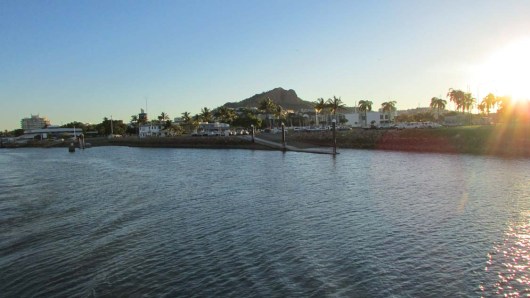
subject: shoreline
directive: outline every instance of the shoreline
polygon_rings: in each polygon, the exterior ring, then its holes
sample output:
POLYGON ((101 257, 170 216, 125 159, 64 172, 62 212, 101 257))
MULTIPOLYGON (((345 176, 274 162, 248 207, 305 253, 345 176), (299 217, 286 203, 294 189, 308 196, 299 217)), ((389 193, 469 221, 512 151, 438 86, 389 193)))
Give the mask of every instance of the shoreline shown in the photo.
MULTIPOLYGON (((530 126, 499 125, 495 126, 476 126, 430 129, 386 130, 369 130, 357 129, 337 132, 337 149, 362 149, 409 152, 463 154, 508 157, 530 158, 530 126)), ((251 142, 250 136, 195 137, 189 136, 180 136, 160 138, 146 138, 140 139, 136 136, 111 139, 105 137, 95 138, 87 138, 86 142, 94 146, 119 146, 165 148, 223 149, 277 150, 281 150, 281 134, 261 133, 255 137, 277 144, 270 146, 251 142)), ((330 149, 333 143, 331 131, 311 132, 295 132, 289 131, 286 136, 287 151, 297 149, 301 151, 312 149, 330 149)), ((67 147, 70 142, 39 141, 24 145, 20 145, 17 147, 67 147)))

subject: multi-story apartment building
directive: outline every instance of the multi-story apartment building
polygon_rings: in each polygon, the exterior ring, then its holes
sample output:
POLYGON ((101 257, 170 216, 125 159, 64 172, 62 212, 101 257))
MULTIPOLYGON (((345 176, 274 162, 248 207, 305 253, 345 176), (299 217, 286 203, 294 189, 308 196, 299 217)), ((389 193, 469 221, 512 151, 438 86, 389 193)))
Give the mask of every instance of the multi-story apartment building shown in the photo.
POLYGON ((44 128, 48 126, 50 126, 50 121, 45 117, 41 117, 40 118, 38 114, 37 115, 33 115, 32 114, 30 118, 23 118, 21 121, 21 128, 24 130, 39 129, 44 128))

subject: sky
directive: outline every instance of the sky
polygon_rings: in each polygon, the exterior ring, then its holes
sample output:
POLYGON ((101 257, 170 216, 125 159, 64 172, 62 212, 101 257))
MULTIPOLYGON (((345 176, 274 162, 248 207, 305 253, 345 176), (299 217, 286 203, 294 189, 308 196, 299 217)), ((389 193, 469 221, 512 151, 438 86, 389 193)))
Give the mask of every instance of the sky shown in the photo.
POLYGON ((530 1, 448 0, 405 1, 401 0, 386 1, 256 0, 146 1, 136 0, 52 1, 0 0, 0 130, 20 129, 20 119, 37 114, 49 118, 54 126, 76 121, 99 124, 105 117, 127 121, 143 107, 152 119, 163 112, 174 118, 186 111, 196 115, 204 106, 212 109, 231 101, 240 101, 253 95, 279 87, 295 90, 300 98, 310 101, 337 96, 348 106, 355 106, 359 100, 372 100, 376 109, 383 101, 396 100, 398 110, 428 106, 432 97, 445 97, 449 88, 471 91, 479 100, 489 92, 504 93, 517 89, 520 96, 530 97, 529 59, 530 47, 530 1), (511 73, 501 77, 498 73, 511 73))

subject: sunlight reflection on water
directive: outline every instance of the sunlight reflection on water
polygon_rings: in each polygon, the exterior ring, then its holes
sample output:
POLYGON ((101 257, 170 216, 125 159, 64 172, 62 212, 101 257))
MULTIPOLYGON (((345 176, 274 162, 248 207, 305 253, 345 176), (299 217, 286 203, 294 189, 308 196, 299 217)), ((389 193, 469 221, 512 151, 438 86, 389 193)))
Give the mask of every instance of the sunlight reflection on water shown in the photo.
POLYGON ((530 161, 459 155, 419 154, 354 150, 344 150, 335 158, 324 155, 236 150, 189 150, 113 147, 98 147, 71 155, 61 148, 46 150, 0 150, 0 281, 1 297, 61 296, 152 296, 217 297, 221 296, 312 297, 438 297, 515 296, 529 294, 530 208, 530 161))
POLYGON ((506 229, 504 241, 495 246, 492 252, 488 256, 489 259, 486 266, 485 271, 490 272, 492 274, 497 274, 497 281, 491 289, 481 285, 481 288, 486 295, 501 295, 507 297, 513 297, 528 296, 530 292, 530 226, 529 222, 530 218, 530 212, 521 213, 521 219, 513 223, 506 229))

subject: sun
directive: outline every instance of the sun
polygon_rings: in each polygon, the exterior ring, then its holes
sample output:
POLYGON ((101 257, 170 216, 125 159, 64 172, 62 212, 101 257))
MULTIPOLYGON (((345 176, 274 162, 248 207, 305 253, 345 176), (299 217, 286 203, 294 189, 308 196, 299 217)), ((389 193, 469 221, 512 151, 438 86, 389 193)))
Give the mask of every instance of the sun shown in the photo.
POLYGON ((483 92, 491 92, 497 95, 502 96, 507 95, 511 96, 513 101, 530 100, 530 36, 516 41, 502 47, 498 50, 492 53, 477 70, 478 83, 483 92))

